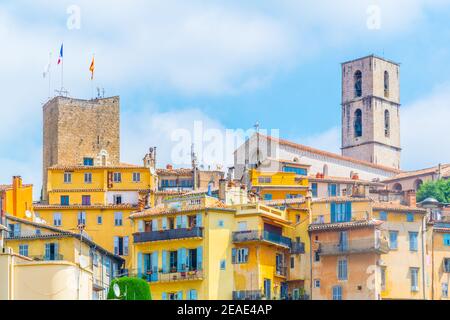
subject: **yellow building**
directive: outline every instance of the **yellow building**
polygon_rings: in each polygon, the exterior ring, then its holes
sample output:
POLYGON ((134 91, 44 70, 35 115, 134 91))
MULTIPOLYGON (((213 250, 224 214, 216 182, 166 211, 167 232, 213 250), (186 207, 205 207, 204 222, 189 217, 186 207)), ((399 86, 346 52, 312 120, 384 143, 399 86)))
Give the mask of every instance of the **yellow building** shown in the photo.
POLYGON ((431 253, 431 264, 430 268, 431 278, 431 291, 430 295, 432 300, 449 300, 449 295, 448 290, 450 282, 450 224, 448 221, 430 222, 427 242, 428 246, 427 251, 431 253))
POLYGON ((48 203, 34 204, 35 216, 41 221, 64 230, 76 230, 80 224, 85 225, 85 230, 94 241, 106 249, 126 259, 125 269, 131 268, 132 254, 132 241, 131 236, 133 229, 132 222, 128 219, 132 211, 152 205, 152 192, 155 182, 148 166, 139 166, 122 164, 115 166, 53 166, 48 169, 47 189, 48 193, 48 203))
POLYGON ((255 169, 251 169, 249 174, 250 178, 251 191, 259 195, 261 199, 269 201, 271 200, 299 198, 307 196, 309 187, 308 176, 308 172, 309 166, 296 162, 268 159, 255 169))
POLYGON ((132 215, 131 219, 135 221, 136 231, 134 235, 136 274, 149 280, 153 299, 227 299, 278 299, 287 294, 288 264, 291 247, 291 239, 287 237, 291 224, 287 219, 286 212, 262 205, 251 203, 227 206, 221 201, 203 194, 173 198, 158 206, 132 215))
POLYGON ((426 244, 425 229, 425 222, 427 210, 394 202, 377 202, 373 204, 373 214, 375 218, 384 222, 381 227, 383 234, 389 242, 389 253, 381 255, 380 265, 382 266, 381 280, 383 289, 381 295, 383 299, 430 299, 428 292, 430 283, 427 264, 426 260, 428 260, 425 249, 426 244))
POLYGON ((11 185, 0 185, 0 215, 2 216, 8 214, 22 218, 25 217, 25 213, 28 211, 32 212, 32 204, 33 206, 32 195, 33 197, 32 190, 33 186, 30 184, 23 184, 21 176, 14 176, 11 185))
POLYGON ((0 283, 0 299, 49 300, 80 300, 105 299, 112 279, 117 275, 124 260, 101 247, 86 236, 71 232, 65 231, 46 225, 10 216, 5 216, 8 233, 4 240, 6 249, 0 258, 1 275, 4 279, 0 283))

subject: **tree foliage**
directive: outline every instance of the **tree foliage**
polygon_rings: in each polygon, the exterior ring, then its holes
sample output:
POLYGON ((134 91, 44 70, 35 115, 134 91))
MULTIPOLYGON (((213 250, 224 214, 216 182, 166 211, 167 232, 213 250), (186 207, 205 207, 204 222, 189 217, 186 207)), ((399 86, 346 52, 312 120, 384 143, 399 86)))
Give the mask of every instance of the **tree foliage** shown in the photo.
POLYGON ((445 180, 441 179, 436 181, 431 181, 423 183, 419 189, 417 195, 417 200, 422 201, 427 198, 430 197, 434 198, 440 202, 445 203, 450 203, 450 180, 445 180))
POLYGON ((123 277, 121 278, 117 278, 112 281, 109 290, 108 294, 107 299, 112 300, 110 299, 131 300, 152 300, 151 295, 150 288, 146 280, 132 277, 123 277), (116 297, 114 292, 113 287, 116 282, 119 286, 121 294, 120 294, 121 298, 116 297))

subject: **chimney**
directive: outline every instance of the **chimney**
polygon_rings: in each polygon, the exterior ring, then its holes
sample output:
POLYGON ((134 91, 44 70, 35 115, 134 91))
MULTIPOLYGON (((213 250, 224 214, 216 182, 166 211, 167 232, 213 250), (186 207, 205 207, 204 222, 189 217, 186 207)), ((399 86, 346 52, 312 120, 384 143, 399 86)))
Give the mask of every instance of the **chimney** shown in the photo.
POLYGON ((414 190, 407 190, 409 191, 405 191, 405 199, 406 205, 412 207, 416 207, 416 191, 414 190))
POLYGON ((224 202, 226 201, 226 197, 227 181, 226 179, 220 179, 219 182, 219 200, 220 200, 224 202))
POLYGON ((171 164, 167 164, 166 167, 167 170, 173 170, 173 166, 171 164))
POLYGON ((14 176, 13 179, 12 188, 13 186, 13 216, 17 216, 18 212, 18 201, 20 189, 22 188, 22 180, 21 176, 14 176))

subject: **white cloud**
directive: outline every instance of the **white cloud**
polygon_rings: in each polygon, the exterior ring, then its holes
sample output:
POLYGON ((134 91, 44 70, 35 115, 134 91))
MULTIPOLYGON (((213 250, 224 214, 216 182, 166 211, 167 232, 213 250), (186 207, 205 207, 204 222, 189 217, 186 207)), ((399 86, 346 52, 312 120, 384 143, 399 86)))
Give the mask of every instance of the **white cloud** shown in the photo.
POLYGON ((450 83, 439 86, 428 96, 401 108, 401 137, 403 150, 402 153, 402 167, 405 169, 415 169, 433 166, 439 163, 450 163, 450 149, 448 120, 450 119, 450 83))
POLYGON ((333 127, 323 132, 310 135, 298 140, 302 144, 313 147, 318 149, 325 150, 339 154, 340 154, 341 139, 340 141, 341 135, 340 128, 337 127, 333 127))

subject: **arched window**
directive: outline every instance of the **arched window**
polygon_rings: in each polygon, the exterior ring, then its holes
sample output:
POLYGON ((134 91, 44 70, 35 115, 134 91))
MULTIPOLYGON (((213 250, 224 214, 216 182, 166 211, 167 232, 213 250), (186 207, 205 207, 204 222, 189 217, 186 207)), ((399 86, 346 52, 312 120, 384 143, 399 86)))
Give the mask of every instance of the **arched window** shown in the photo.
POLYGON ((390 136, 390 114, 388 110, 385 110, 384 117, 384 124, 385 136, 388 137, 390 136))
POLYGON ((389 75, 388 71, 385 71, 384 74, 384 93, 385 97, 389 97, 389 75))
POLYGON ((396 191, 402 191, 402 185, 400 183, 396 183, 395 185, 394 183, 393 190, 396 191))
POLYGON ((414 187, 416 191, 418 191, 420 187, 423 183, 424 182, 420 179, 417 179, 414 183, 414 187))
POLYGON ((359 69, 358 71, 356 71, 354 76, 355 92, 355 97, 361 97, 362 95, 362 73, 359 69))
POLYGON ((362 113, 361 109, 357 109, 355 112, 354 127, 355 137, 361 137, 362 135, 362 113))

